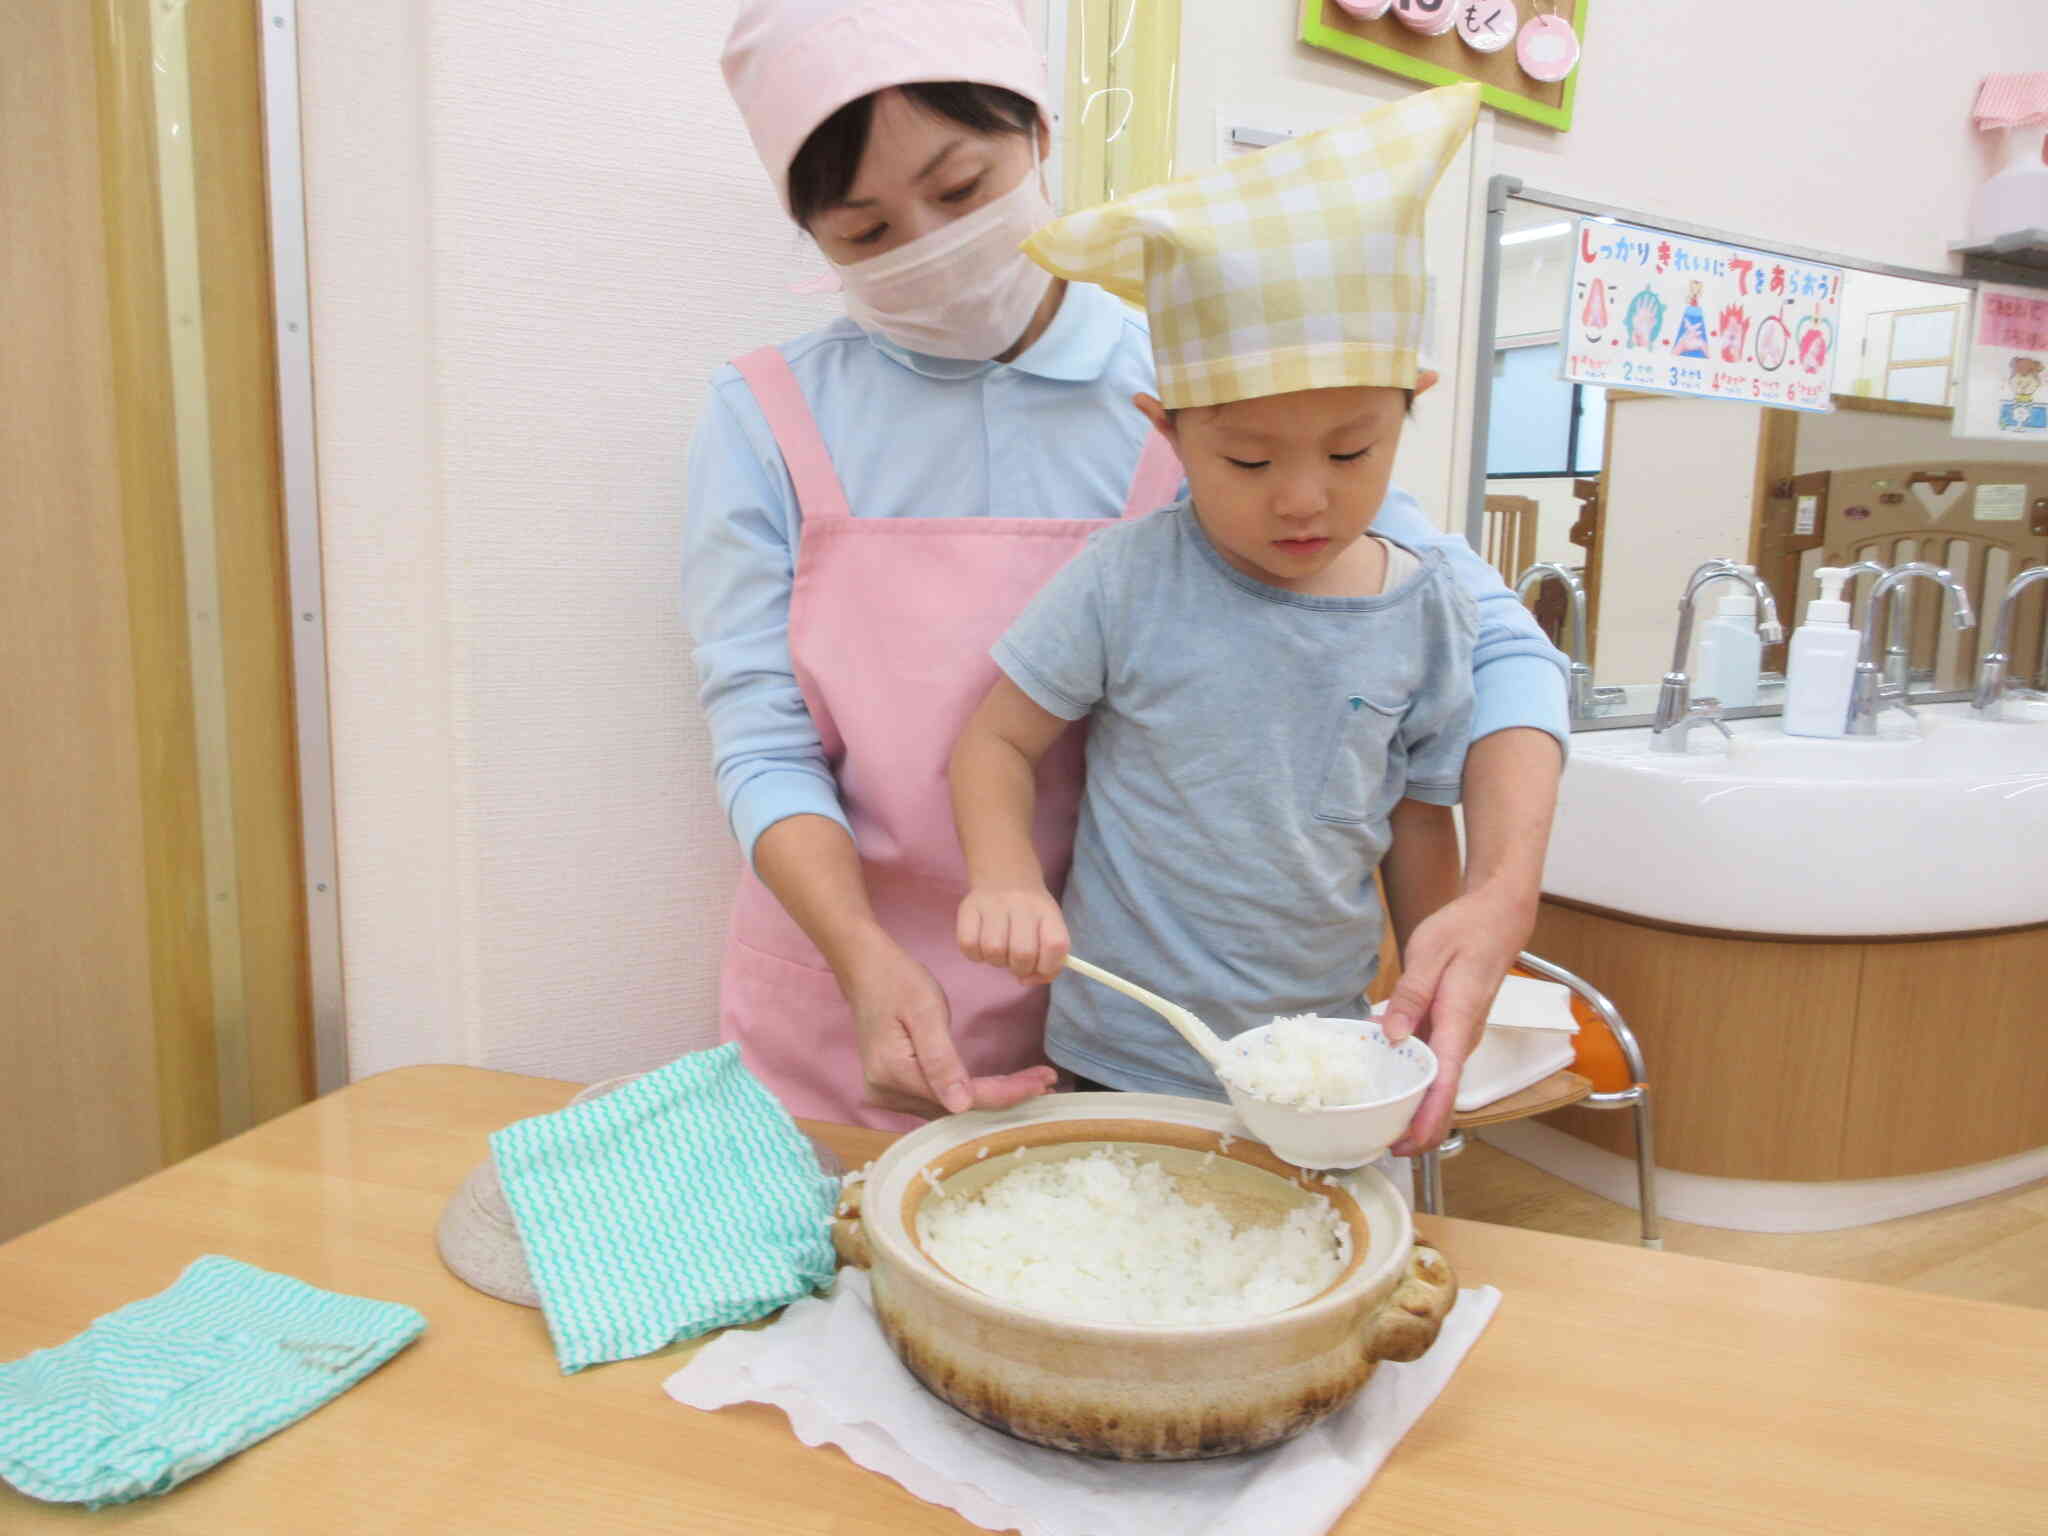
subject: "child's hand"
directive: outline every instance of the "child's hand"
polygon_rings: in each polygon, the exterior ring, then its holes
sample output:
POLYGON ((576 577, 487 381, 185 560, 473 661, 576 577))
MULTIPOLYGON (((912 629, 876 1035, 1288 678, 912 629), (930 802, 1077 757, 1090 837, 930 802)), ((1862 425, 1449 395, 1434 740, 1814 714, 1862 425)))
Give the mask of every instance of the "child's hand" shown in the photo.
POLYGON ((1019 980, 1036 984, 1048 984, 1064 965, 1069 951, 1070 937, 1058 904, 1043 886, 1035 888, 972 888, 959 909, 957 937, 962 953, 970 959, 1010 970, 1019 980))

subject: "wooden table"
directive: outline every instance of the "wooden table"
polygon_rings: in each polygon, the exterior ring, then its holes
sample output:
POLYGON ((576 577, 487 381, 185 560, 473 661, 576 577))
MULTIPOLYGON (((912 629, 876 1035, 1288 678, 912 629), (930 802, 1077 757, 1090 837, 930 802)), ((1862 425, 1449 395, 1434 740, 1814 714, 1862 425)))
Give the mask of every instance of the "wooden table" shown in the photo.
MULTIPOLYGON (((0 1247, 0 1359, 58 1342, 117 1305, 164 1288, 192 1257, 216 1251, 349 1293, 410 1303, 430 1319, 424 1338, 335 1403, 165 1497, 98 1512, 36 1504, 0 1486, 0 1530, 12 1536, 63 1529, 417 1536, 442 1532, 914 1536, 974 1529, 826 1449, 804 1448, 778 1411, 755 1404, 707 1415, 671 1402, 660 1386, 689 1348, 560 1377, 539 1314, 475 1294, 440 1267, 432 1236, 444 1202, 503 1123, 565 1104, 572 1084, 440 1066, 372 1077, 0 1247)), ((2048 1313, 1727 1265, 1444 1218, 1419 1222, 1468 1280, 1501 1286, 1502 1309, 1463 1367, 1338 1529, 1358 1533, 1709 1533, 2048 1532, 2048 1313)), ((887 1137, 839 1128, 825 1134, 850 1160, 868 1157, 887 1137)))

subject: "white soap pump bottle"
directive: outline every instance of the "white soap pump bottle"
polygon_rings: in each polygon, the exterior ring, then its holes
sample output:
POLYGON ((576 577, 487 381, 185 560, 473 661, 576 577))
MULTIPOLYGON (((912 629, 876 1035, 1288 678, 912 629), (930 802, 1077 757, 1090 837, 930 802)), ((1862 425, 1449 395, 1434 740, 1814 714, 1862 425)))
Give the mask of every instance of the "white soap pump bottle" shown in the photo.
POLYGON ((1790 646, 1782 725, 1787 734, 1818 737, 1843 737, 1846 733, 1859 653, 1860 635, 1849 623, 1851 605, 1840 596, 1850 571, 1839 568, 1822 568, 1815 572, 1822 591, 1808 605, 1805 622, 1793 633, 1790 646))
MULTIPOLYGON (((1724 709, 1750 707, 1758 703, 1762 645, 1756 623, 1756 600, 1748 588, 1737 588, 1734 593, 1721 599, 1716 614, 1703 628, 1700 644, 1699 678, 1693 691, 1696 697, 1717 698, 1724 709)), ((1741 566, 1744 574, 1754 577, 1754 566, 1741 566)))

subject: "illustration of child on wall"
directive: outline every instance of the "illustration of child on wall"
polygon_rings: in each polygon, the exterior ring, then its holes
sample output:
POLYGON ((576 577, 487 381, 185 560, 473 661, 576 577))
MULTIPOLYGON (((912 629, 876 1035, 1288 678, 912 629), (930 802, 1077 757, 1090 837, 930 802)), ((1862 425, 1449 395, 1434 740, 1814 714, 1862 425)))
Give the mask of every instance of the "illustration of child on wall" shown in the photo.
POLYGON ((2048 431, 2048 403, 2036 403, 2034 397, 2040 390, 2044 365, 2040 359, 2021 356, 2013 359, 2008 384, 2011 398, 2001 403, 2000 426, 2002 430, 2026 433, 2048 431))
POLYGON ((1689 286, 1687 298, 1672 344, 1672 351, 1675 356, 1705 358, 1709 355, 1709 339, 1701 301, 1703 285, 1695 280, 1689 286))
POLYGON ((1630 348, 1647 351, 1654 347, 1661 332, 1665 306, 1653 290, 1646 286, 1631 301, 1625 316, 1630 348))

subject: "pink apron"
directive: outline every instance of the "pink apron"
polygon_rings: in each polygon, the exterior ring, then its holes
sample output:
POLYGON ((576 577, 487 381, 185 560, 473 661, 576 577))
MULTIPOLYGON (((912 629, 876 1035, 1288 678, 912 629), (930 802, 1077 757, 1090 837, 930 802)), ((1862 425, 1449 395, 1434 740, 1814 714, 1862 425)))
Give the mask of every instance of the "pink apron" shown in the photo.
MULTIPOLYGON (((947 765, 959 729, 999 676, 988 650, 1045 583, 1108 519, 854 518, 800 386, 779 351, 768 347, 737 362, 773 432, 793 482, 802 522, 790 609, 789 640, 794 672, 838 782, 875 912, 885 930, 932 973, 950 1003, 952 1036, 970 1076, 1007 1074, 1042 1062, 1047 991, 1018 984, 1007 972, 965 960, 955 942, 957 908, 967 884, 950 808, 947 765)), ((741 876, 721 978, 721 1039, 739 1041, 747 1065, 796 1115, 897 1131, 922 1122, 866 1105, 852 1012, 818 950, 749 867, 741 876)), ((1055 895, 1064 887, 1080 801, 1083 731, 1067 731, 1041 764, 1035 841, 1055 895)), ((1141 456, 1123 515, 1140 516, 1172 501, 1183 475, 1167 443, 1154 433, 1141 456)))

